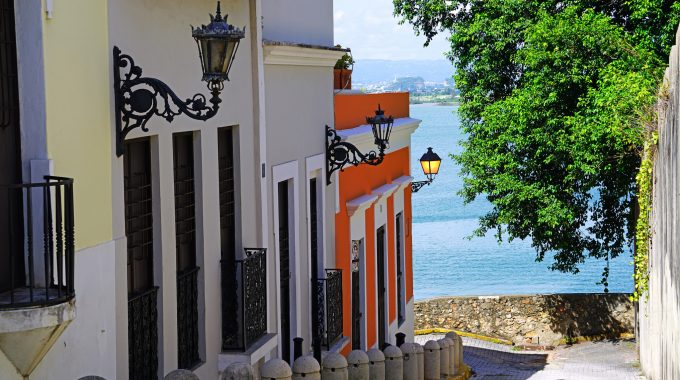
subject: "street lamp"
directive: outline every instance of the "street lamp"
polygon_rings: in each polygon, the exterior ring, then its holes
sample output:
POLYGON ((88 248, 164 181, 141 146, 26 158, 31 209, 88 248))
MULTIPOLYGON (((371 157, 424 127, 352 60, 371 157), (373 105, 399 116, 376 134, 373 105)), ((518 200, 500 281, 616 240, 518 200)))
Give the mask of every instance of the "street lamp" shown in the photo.
POLYGON ((378 148, 378 152, 373 150, 366 153, 360 152, 358 148, 352 144, 342 140, 338 135, 336 130, 326 126, 327 132, 326 148, 327 160, 327 184, 331 184, 331 179, 332 173, 338 170, 343 171, 345 166, 350 164, 356 166, 362 163, 374 166, 379 165, 384 159, 385 151, 389 145, 389 140, 394 121, 392 116, 386 117, 384 112, 379 104, 374 116, 366 117, 367 123, 371 125, 375 144, 378 148))
POLYGON ((412 182, 412 192, 414 193, 419 191, 423 186, 428 185, 433 181, 439 170, 441 162, 441 158, 435 153, 433 151, 431 147, 429 147, 426 153, 421 157, 420 162, 421 166, 426 177, 428 181, 422 181, 412 182))
POLYGON ((245 27, 240 29, 228 24, 226 18, 221 16, 220 3, 218 0, 216 16, 209 15, 211 22, 198 28, 192 27, 192 36, 197 44, 203 73, 202 80, 207 82, 207 86, 211 93, 210 106, 205 95, 197 94, 185 100, 180 99, 165 83, 158 79, 142 76, 142 67, 136 66, 131 55, 123 54, 116 45, 113 49, 114 89, 116 120, 116 153, 119 158, 125 152, 124 141, 127 134, 138 127, 148 133, 147 123, 155 114, 164 118, 171 123, 175 116, 184 114, 193 119, 205 121, 215 116, 221 103, 220 94, 224 87, 224 81, 229 79, 228 75, 241 39, 245 38, 245 27))

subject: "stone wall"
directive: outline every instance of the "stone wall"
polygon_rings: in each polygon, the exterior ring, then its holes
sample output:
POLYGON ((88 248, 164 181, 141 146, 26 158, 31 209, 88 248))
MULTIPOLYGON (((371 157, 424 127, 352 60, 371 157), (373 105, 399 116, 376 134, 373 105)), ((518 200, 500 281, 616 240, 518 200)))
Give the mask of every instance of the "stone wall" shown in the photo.
POLYGON ((415 303, 415 329, 446 328, 509 340, 519 345, 555 345, 564 339, 595 336, 618 337, 622 334, 633 333, 635 320, 634 305, 629 299, 629 294, 569 294, 509 296, 455 297, 434 298, 415 303))
POLYGON ((680 112, 680 52, 677 45, 680 41, 680 36, 676 36, 676 45, 671 50, 669 64, 664 77, 664 88, 669 91, 661 91, 658 107, 658 130, 659 136, 654 165, 652 214, 650 220, 652 241, 649 251, 649 292, 647 299, 644 295, 640 303, 638 339, 641 367, 649 380, 672 379, 680 379, 680 236, 678 232, 680 225, 680 185, 678 173, 680 169, 680 112))

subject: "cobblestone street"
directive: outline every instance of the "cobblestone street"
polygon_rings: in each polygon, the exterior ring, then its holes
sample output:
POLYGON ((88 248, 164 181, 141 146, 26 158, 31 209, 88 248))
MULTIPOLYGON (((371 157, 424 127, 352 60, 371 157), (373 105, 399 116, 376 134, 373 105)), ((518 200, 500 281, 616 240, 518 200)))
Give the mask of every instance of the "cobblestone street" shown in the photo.
MULTIPOLYGON (((570 346, 562 346, 552 351, 514 351, 512 346, 498 344, 480 340, 463 337, 465 363, 471 367, 473 372, 473 379, 532 380, 602 380, 614 379, 621 380, 634 380, 643 379, 637 366, 634 341, 625 340, 619 341, 586 342, 570 346)), ((432 339, 437 340, 444 336, 438 334, 416 336, 415 341, 422 344, 432 339)))

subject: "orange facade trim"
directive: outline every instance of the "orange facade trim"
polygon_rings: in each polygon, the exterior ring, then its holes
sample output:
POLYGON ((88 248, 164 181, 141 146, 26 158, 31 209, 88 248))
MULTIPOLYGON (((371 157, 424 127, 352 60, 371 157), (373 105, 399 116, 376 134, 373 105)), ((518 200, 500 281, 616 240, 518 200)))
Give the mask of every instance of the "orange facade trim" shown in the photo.
POLYGON ((391 115, 395 118, 409 117, 409 92, 399 92, 397 93, 363 94, 339 94, 335 96, 335 129, 340 130, 352 128, 366 124, 366 116, 373 115, 379 104, 387 116, 391 115))

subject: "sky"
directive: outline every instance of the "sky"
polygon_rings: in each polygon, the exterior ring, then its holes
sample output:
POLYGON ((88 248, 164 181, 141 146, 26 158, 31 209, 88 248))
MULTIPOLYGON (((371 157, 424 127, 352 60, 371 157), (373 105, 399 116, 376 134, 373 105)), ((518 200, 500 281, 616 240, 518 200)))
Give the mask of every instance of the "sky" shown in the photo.
POLYGON ((334 0, 334 17, 335 43, 351 49, 354 60, 371 59, 404 60, 415 59, 424 59, 429 60, 444 59, 444 53, 449 50, 449 44, 445 35, 437 35, 428 47, 422 47, 426 37, 416 36, 410 24, 399 25, 398 19, 393 16, 393 8, 392 0, 334 0))

